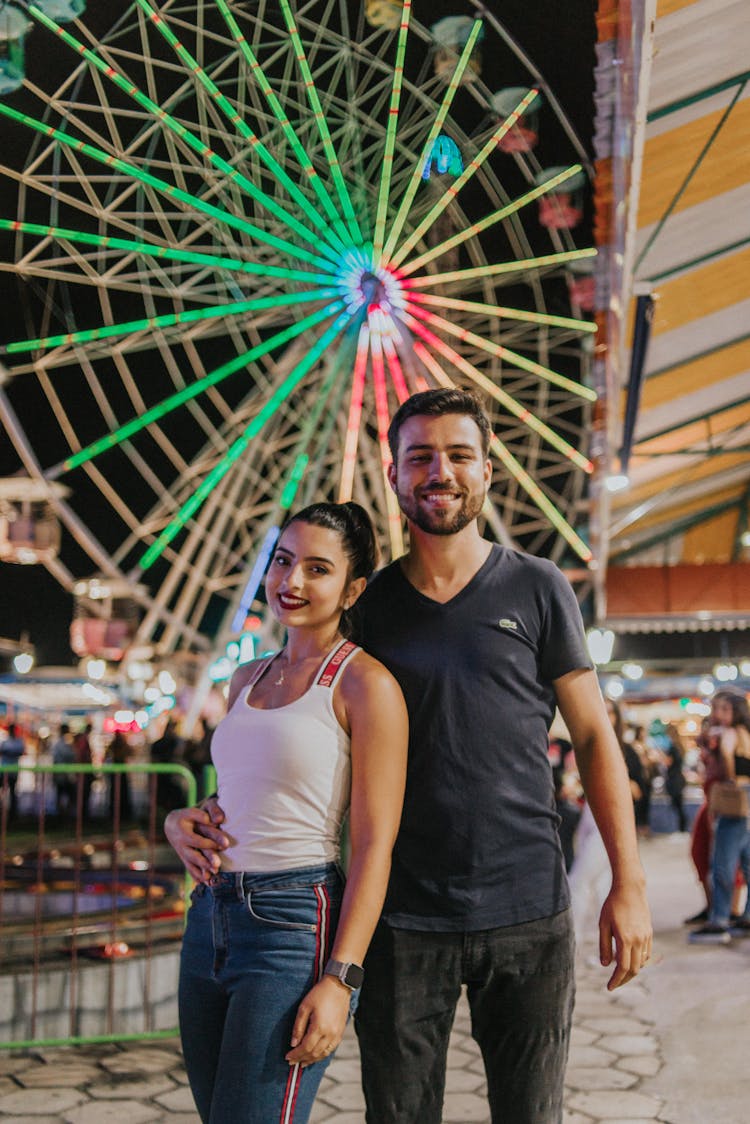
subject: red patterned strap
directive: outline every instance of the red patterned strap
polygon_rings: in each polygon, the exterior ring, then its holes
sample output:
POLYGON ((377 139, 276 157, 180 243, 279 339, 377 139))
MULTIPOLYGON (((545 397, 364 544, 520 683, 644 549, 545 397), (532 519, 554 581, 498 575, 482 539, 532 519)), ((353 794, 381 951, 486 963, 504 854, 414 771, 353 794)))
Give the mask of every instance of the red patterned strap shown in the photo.
POLYGON ((334 685, 339 672, 343 664, 347 659, 358 647, 353 641, 344 641, 333 653, 328 661, 321 671, 317 680, 317 685, 325 687, 331 687, 334 685))

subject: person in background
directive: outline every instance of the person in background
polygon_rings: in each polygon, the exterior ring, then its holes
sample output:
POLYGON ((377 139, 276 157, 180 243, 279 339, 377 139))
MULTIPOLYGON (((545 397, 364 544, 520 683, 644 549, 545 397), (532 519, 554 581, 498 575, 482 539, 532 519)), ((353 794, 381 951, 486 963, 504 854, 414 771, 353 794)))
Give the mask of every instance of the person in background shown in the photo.
POLYGON ((677 817, 678 831, 684 833, 687 829, 687 823, 684 805, 684 792, 686 781, 683 770, 684 755, 684 746, 677 727, 674 723, 669 723, 666 728, 667 743, 662 751, 663 760, 666 769, 665 788, 677 817))
MULTIPOLYGON (((182 746, 182 742, 177 732, 177 724, 172 718, 168 718, 166 722, 162 736, 154 741, 151 746, 150 755, 151 762, 155 764, 170 765, 178 762, 182 746)), ((168 812, 182 805, 184 798, 184 793, 176 774, 164 773, 158 773, 156 780, 156 798, 157 806, 163 811, 168 812)))
POLYGON ((713 825, 708 803, 711 788, 714 782, 726 780, 725 765, 719 749, 719 739, 717 730, 712 726, 710 717, 706 717, 702 722, 697 741, 700 753, 704 799, 694 819, 691 834, 691 858, 705 895, 706 905, 697 913, 685 919, 684 925, 700 925, 708 921, 712 897, 711 872, 711 857, 713 845, 713 825))
MULTIPOLYGON (((57 798, 57 810, 59 815, 68 818, 75 814, 77 785, 75 773, 54 774, 54 781, 57 798)), ((63 722, 60 727, 58 737, 52 747, 52 765, 74 765, 76 760, 69 725, 63 722)))
MULTIPOLYGON (((20 726, 12 722, 8 727, 7 736, 0 746, 0 765, 17 766, 26 749, 25 742, 21 734, 20 726)), ((8 819, 15 819, 17 812, 17 799, 16 794, 18 775, 17 771, 13 770, 3 775, 2 781, 4 789, 7 783, 8 799, 8 819)))
MULTIPOLYGON (((89 721, 73 738, 73 747, 76 764, 89 766, 93 764, 92 748, 90 738, 93 726, 89 721)), ((91 814, 90 805, 90 796, 94 778, 93 773, 88 772, 83 774, 82 785, 83 789, 82 814, 84 820, 88 820, 91 814)))
MULTIPOLYGON (((711 903, 707 922, 688 936, 690 943, 729 943, 732 935, 750 936, 750 894, 748 894, 743 914, 735 920, 731 919, 731 906, 738 865, 742 870, 746 883, 750 886, 750 834, 747 811, 744 815, 716 815, 711 873, 711 903)), ((718 738, 718 747, 726 779, 745 789, 747 807, 750 794, 750 712, 746 698, 738 692, 722 689, 714 693, 711 704, 711 724, 718 738)))
POLYGON ((620 731, 618 736, 625 759, 633 797, 635 819, 637 832, 640 837, 647 838, 650 834, 650 811, 652 776, 652 766, 645 740, 645 732, 643 726, 637 725, 628 731, 624 731, 622 719, 619 719, 620 731))
MULTIPOLYGON (((110 817, 113 822, 117 818, 120 824, 132 819, 133 811, 130 778, 127 773, 109 775, 109 803, 110 817)), ((108 747, 106 757, 107 762, 114 765, 125 765, 129 763, 133 755, 132 747, 123 733, 116 731, 108 747)))

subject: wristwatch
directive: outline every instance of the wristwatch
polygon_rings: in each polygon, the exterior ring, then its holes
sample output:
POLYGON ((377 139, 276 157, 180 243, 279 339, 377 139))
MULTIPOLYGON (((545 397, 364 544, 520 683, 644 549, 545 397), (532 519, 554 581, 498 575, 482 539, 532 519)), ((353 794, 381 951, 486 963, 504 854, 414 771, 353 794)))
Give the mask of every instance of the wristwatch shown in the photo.
POLYGON ((329 959, 324 970, 324 975, 333 975, 345 986, 353 991, 361 987, 364 979, 364 971, 361 966, 351 963, 338 961, 334 959, 329 959))

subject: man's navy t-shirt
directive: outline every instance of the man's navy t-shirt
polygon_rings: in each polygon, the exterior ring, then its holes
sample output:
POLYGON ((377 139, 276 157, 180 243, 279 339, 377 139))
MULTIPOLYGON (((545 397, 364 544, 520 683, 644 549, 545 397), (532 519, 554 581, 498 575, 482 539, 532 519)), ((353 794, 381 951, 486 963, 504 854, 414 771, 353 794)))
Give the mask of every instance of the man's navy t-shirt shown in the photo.
POLYGON ((556 708, 552 681, 576 668, 591 668, 580 614, 571 586, 553 563, 493 545, 487 560, 466 587, 445 605, 420 594, 406 579, 398 562, 379 572, 359 601, 358 641, 391 670, 404 691, 410 719, 409 758, 405 804, 383 917, 393 927, 440 931, 466 931, 507 926, 553 915, 568 906, 569 898, 559 840, 551 771, 548 760, 548 731, 556 708))

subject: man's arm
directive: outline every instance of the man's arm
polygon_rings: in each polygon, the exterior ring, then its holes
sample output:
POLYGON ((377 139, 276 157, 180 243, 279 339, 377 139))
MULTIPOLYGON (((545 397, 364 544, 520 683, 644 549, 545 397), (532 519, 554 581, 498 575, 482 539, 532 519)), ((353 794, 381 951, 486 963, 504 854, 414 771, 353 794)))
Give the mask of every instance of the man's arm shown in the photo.
POLYGON ((228 846, 229 841, 220 828, 225 816, 216 797, 210 797, 197 806, 173 810, 167 816, 164 823, 165 835, 192 877, 199 882, 205 882, 220 866, 219 852, 228 846))
POLYGON ((645 877, 638 852, 632 801, 625 761, 608 718, 595 673, 584 668, 567 673, 554 682, 558 705, 571 737, 585 794, 602 837, 612 871, 612 885, 602 908, 599 921, 600 958, 603 965, 612 964, 614 947, 615 968, 607 984, 608 990, 613 990, 633 978, 651 957, 652 932, 649 908, 646 897, 645 877))

